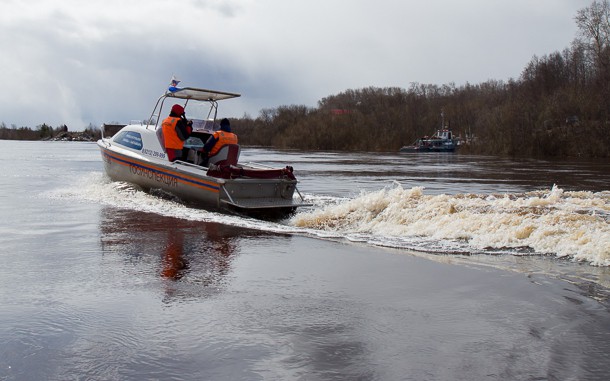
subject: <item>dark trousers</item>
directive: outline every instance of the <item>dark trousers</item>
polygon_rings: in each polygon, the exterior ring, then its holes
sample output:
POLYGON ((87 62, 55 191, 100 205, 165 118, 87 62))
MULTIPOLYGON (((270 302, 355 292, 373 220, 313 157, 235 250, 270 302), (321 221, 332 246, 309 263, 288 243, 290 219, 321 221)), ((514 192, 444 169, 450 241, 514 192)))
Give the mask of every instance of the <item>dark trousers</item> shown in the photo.
POLYGON ((182 150, 180 149, 176 149, 166 148, 168 159, 171 162, 182 158, 182 150))

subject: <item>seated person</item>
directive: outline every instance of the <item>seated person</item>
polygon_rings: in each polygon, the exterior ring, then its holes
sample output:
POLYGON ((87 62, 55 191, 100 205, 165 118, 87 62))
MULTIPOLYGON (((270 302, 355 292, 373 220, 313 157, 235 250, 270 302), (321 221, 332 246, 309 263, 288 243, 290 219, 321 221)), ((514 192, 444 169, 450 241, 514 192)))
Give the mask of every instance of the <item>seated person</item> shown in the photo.
POLYGON ((201 164, 207 167, 208 163, 209 157, 214 156, 224 145, 231 144, 238 144, 238 140, 237 135, 231 132, 230 123, 228 119, 224 118, 220 123, 220 130, 214 132, 214 134, 208 139, 203 148, 204 160, 205 161, 201 164))

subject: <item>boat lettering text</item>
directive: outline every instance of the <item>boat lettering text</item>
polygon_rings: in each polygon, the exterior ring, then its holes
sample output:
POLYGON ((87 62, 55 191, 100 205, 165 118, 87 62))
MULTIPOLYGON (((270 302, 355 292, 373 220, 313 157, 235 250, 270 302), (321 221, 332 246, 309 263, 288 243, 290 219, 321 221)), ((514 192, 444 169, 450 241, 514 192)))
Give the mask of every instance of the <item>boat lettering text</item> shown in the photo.
POLYGON ((149 149, 144 148, 142 151, 143 154, 157 158, 165 158, 166 153, 156 151, 149 149))
POLYGON ((156 172, 149 169, 136 166, 130 164, 130 169, 131 173, 140 176, 145 177, 149 179, 153 179, 158 182, 162 183, 169 186, 176 187, 177 185, 177 178, 173 177, 166 174, 156 172))

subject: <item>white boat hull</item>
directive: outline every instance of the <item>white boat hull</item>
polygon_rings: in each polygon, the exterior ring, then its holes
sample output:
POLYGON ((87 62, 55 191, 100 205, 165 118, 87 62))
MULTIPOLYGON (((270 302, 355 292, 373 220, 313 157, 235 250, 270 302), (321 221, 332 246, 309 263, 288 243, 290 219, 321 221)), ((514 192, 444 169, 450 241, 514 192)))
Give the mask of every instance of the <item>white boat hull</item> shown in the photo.
POLYGON ((109 139, 100 139, 98 143, 103 161, 106 174, 114 181, 121 181, 137 185, 147 191, 153 189, 159 189, 176 196, 184 201, 208 209, 249 214, 266 213, 288 214, 294 211, 296 207, 311 205, 294 198, 297 184, 296 180, 281 178, 268 179, 244 178, 224 179, 206 175, 208 168, 184 162, 169 162, 162 159, 149 158, 122 147, 118 147, 109 139))

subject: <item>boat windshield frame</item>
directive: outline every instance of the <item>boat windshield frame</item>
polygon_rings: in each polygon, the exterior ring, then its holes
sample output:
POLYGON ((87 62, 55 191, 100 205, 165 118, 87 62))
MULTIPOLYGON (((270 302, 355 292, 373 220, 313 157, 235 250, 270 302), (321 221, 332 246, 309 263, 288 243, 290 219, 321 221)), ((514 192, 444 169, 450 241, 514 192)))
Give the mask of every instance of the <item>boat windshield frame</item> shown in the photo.
POLYGON ((214 90, 189 87, 185 87, 172 90, 167 90, 157 101, 147 124, 147 128, 154 125, 154 129, 157 129, 161 118, 160 118, 164 103, 167 98, 174 98, 186 100, 184 107, 186 108, 187 104, 191 100, 210 103, 210 108, 207 119, 210 120, 213 112, 213 121, 216 122, 218 107, 218 101, 240 97, 240 94, 214 90))

